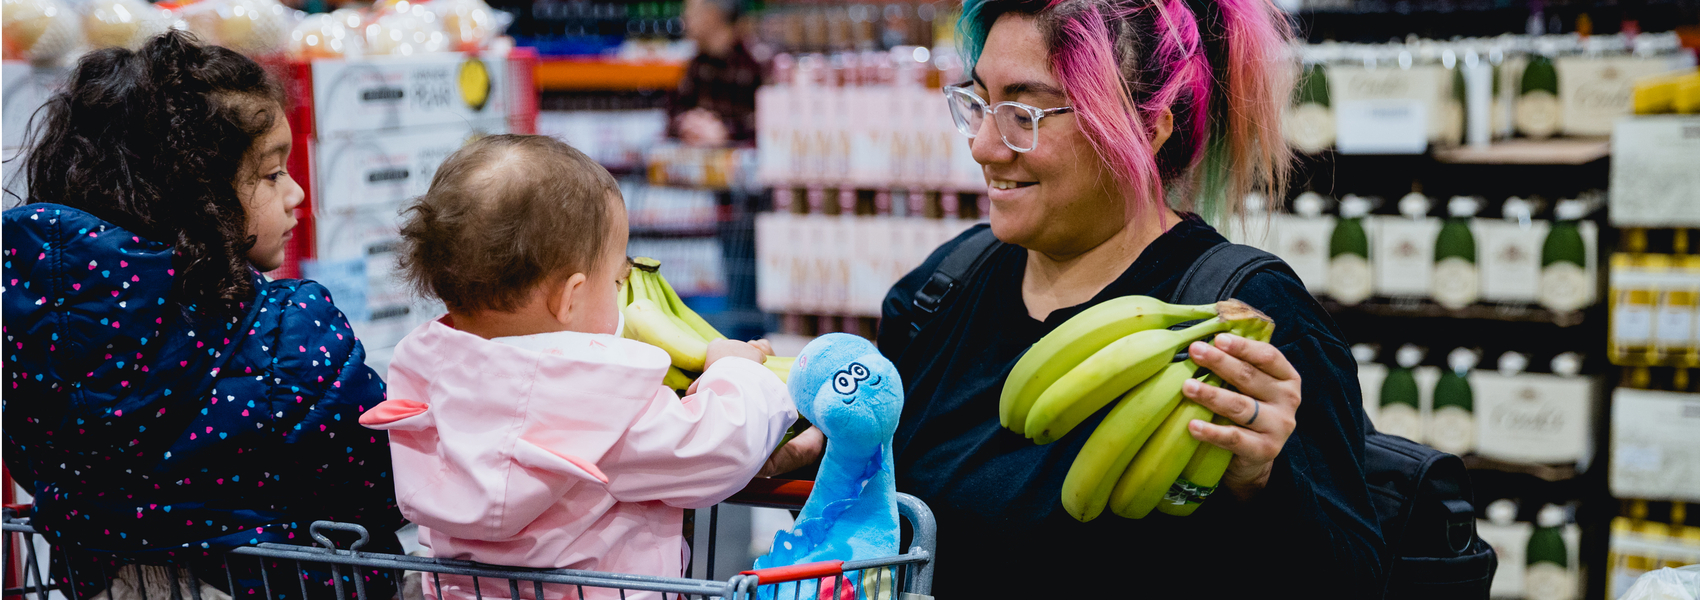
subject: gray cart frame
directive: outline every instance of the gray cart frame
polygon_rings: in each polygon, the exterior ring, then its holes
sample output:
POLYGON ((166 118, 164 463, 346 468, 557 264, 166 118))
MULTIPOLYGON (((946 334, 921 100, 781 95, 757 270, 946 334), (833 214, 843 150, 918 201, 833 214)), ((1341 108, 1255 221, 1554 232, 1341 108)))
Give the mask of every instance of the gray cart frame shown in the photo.
MULTIPOLYGON (((317 546, 268 543, 231 549, 224 555, 225 571, 222 580, 236 599, 238 587, 231 563, 246 560, 293 565, 303 600, 325 599, 332 591, 323 585, 307 585, 306 568, 330 571, 336 599, 388 600, 368 597, 364 577, 349 577, 359 568, 391 572, 399 584, 407 571, 421 573, 423 587, 433 588, 438 599, 449 599, 441 593, 442 576, 471 578, 475 600, 532 600, 596 596, 625 599, 629 593, 662 599, 713 598, 741 600, 759 597, 802 600, 930 600, 937 525, 928 506, 911 495, 897 494, 898 513, 913 529, 913 543, 907 552, 895 556, 857 561, 834 561, 743 572, 721 581, 686 577, 661 577, 566 569, 533 569, 360 551, 371 536, 360 525, 322 521, 311 524, 310 533, 317 546), (327 534, 341 532, 359 537, 346 548, 339 548, 327 534)), ((74 596, 76 572, 67 573, 68 582, 43 576, 35 544, 37 533, 22 510, 7 508, 4 523, 8 578, 3 599, 48 600, 54 591, 71 600, 90 600, 74 596), (21 545, 22 564, 16 563, 21 545)), ((812 483, 758 480, 725 503, 792 510, 800 507, 812 483)), ((171 598, 147 598, 146 586, 137 581, 140 600, 202 600, 201 579, 193 570, 172 566, 155 570, 164 574, 171 598)), ((713 535, 717 525, 718 507, 709 509, 710 540, 707 559, 709 572, 714 569, 713 535)), ((260 568, 266 600, 280 598, 273 588, 286 582, 274 581, 260 568)), ((150 569, 133 568, 131 577, 145 578, 150 569)), ((101 600, 125 600, 121 595, 108 590, 101 600)), ((113 581, 103 569, 100 581, 113 581)), ((122 569, 134 563, 119 558, 122 569)))

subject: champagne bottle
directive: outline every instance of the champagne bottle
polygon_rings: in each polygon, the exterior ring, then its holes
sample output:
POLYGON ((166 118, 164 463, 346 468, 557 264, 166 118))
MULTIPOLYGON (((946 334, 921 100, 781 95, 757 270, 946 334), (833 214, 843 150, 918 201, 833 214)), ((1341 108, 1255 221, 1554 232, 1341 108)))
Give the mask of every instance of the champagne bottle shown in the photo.
POLYGON ((1363 222, 1369 210, 1368 201, 1355 195, 1347 195, 1341 203, 1340 216, 1330 237, 1329 248, 1330 260, 1328 282, 1330 295, 1343 304, 1354 305, 1368 298, 1373 290, 1374 281, 1369 255, 1369 245, 1363 222))
POLYGON ((1419 411, 1420 393, 1412 370, 1422 358, 1422 351, 1415 346, 1405 345, 1396 352, 1396 364, 1390 368, 1380 390, 1380 404, 1375 424, 1377 430, 1402 437, 1421 443, 1424 439, 1419 411))
POLYGON ((1583 308, 1593 296, 1593 282, 1588 279, 1586 269, 1587 250, 1579 228, 1580 219, 1586 214, 1587 206, 1579 200, 1562 200, 1555 207, 1556 220, 1544 241, 1541 254, 1541 278, 1539 286, 1539 302, 1550 310, 1563 312, 1583 308))
POLYGON ((1458 195, 1448 203, 1449 218, 1445 220, 1437 237, 1435 248, 1435 265, 1432 295, 1437 302, 1447 308, 1457 310, 1473 304, 1479 299, 1480 283, 1477 261, 1476 241, 1470 228, 1470 222, 1478 208, 1477 199, 1458 195))
POLYGON ((1577 586, 1569 571, 1569 555, 1563 536, 1565 513, 1563 508, 1550 504, 1542 508, 1537 518, 1537 526, 1530 538, 1526 556, 1525 591, 1529 600, 1570 600, 1576 596, 1577 586))
POLYGON ((1433 416, 1427 431, 1429 444, 1437 450, 1458 455, 1463 455, 1474 451, 1476 428, 1473 410, 1473 391, 1466 377, 1478 358, 1469 349, 1457 348, 1448 357, 1448 368, 1443 370, 1433 390, 1433 416))
POLYGON ((1283 131, 1289 145, 1300 152, 1308 154, 1318 154, 1333 146, 1336 135, 1334 117, 1332 112, 1328 78, 1325 65, 1319 62, 1309 62, 1303 67, 1298 84, 1294 92, 1294 101, 1288 110, 1283 131))
POLYGON ((1555 135, 1561 127, 1562 117, 1561 105, 1558 99, 1558 76, 1552 59, 1543 52, 1531 55, 1522 75, 1519 97, 1515 109, 1515 119, 1518 131, 1529 138, 1542 139, 1555 135))

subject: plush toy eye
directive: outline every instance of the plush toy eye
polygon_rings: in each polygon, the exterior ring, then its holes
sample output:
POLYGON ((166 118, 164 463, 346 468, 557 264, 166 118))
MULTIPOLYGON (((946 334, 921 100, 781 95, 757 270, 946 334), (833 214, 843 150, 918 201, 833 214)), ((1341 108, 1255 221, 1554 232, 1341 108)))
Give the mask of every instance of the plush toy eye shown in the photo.
POLYGON ((849 369, 849 373, 856 381, 869 379, 870 373, 864 366, 859 363, 852 363, 849 369))
POLYGON ((833 383, 834 389, 837 393, 846 395, 854 393, 858 387, 856 380, 852 378, 851 374, 845 371, 840 371, 833 377, 833 383))

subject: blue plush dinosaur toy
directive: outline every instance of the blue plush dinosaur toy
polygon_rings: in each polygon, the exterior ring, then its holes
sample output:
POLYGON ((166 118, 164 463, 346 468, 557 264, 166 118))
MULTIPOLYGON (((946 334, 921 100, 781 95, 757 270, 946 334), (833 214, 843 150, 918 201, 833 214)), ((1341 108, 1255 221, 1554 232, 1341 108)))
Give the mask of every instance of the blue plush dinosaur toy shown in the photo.
MULTIPOLYGON (((791 530, 777 532, 771 552, 754 562, 758 569, 832 560, 853 560, 892 556, 898 554, 899 528, 891 444, 902 410, 904 388, 895 366, 863 337, 835 332, 812 340, 801 352, 791 372, 788 385, 800 413, 823 432, 828 441, 813 489, 791 530)), ((850 589, 820 591, 821 598, 848 598, 853 587, 861 597, 892 596, 889 577, 877 583, 871 576, 863 581, 852 581, 850 589)), ((805 581, 803 590, 785 589, 797 584, 761 587, 760 597, 817 597, 816 585, 805 581)))

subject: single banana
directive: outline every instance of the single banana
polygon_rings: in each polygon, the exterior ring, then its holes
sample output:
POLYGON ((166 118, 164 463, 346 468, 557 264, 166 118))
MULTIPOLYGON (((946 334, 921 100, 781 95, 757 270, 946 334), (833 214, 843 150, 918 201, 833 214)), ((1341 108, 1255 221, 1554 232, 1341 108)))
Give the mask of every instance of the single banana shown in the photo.
POLYGON ((702 340, 706 344, 710 339, 704 337, 675 312, 665 292, 662 288, 662 281, 659 272, 641 268, 632 274, 641 281, 638 290, 640 297, 644 297, 652 301, 679 328, 702 340))
MULTIPOLYGON (((1192 457, 1155 509, 1160 512, 1175 516, 1188 516, 1196 510, 1203 500, 1215 491, 1233 456, 1231 452, 1213 444, 1201 442, 1192 457)), ((1212 419, 1212 423, 1225 426, 1233 426, 1232 420, 1218 415, 1212 419)))
POLYGON ((1070 515, 1082 522, 1090 521, 1101 514, 1120 475, 1166 416, 1170 414, 1182 399, 1182 384, 1198 370, 1190 359, 1172 364, 1126 393, 1093 432, 1071 465, 1061 489, 1061 502, 1070 515))
POLYGON ((670 365, 664 378, 663 384, 669 388, 681 394, 690 387, 697 377, 684 372, 677 367, 670 365))
POLYGON ((1119 516, 1136 519, 1145 517, 1158 504, 1191 459, 1200 442, 1191 436, 1187 426, 1194 419, 1211 420, 1213 412, 1191 400, 1182 402, 1163 422, 1121 475, 1110 496, 1109 506, 1119 516))
POLYGON ((1040 396, 1071 369, 1113 342, 1135 332, 1166 328, 1186 321, 1209 318, 1217 313, 1215 304, 1194 306, 1172 305, 1147 296, 1125 296, 1108 300, 1092 307, 1069 319, 1029 348, 1009 373, 1002 389, 999 408, 1000 421, 1003 426, 1024 436, 1028 413, 1040 396))
POLYGON ((701 372, 705 367, 707 344, 691 330, 683 329, 649 298, 639 297, 625 308, 626 326, 633 339, 654 345, 664 350, 670 355, 673 365, 685 371, 701 372))
POLYGON ((666 298, 673 314, 680 318, 683 322, 707 341, 727 339, 697 313, 686 305, 682 299, 662 275, 657 271, 654 275, 652 285, 659 288, 666 298))
POLYGON ((1218 317, 1178 331, 1163 329, 1136 332, 1113 342, 1071 369, 1039 397, 1028 414, 1024 432, 1038 444, 1048 444, 1060 438, 1104 406, 1130 389, 1158 372, 1171 362, 1176 352, 1192 341, 1225 330, 1230 324, 1218 317))

